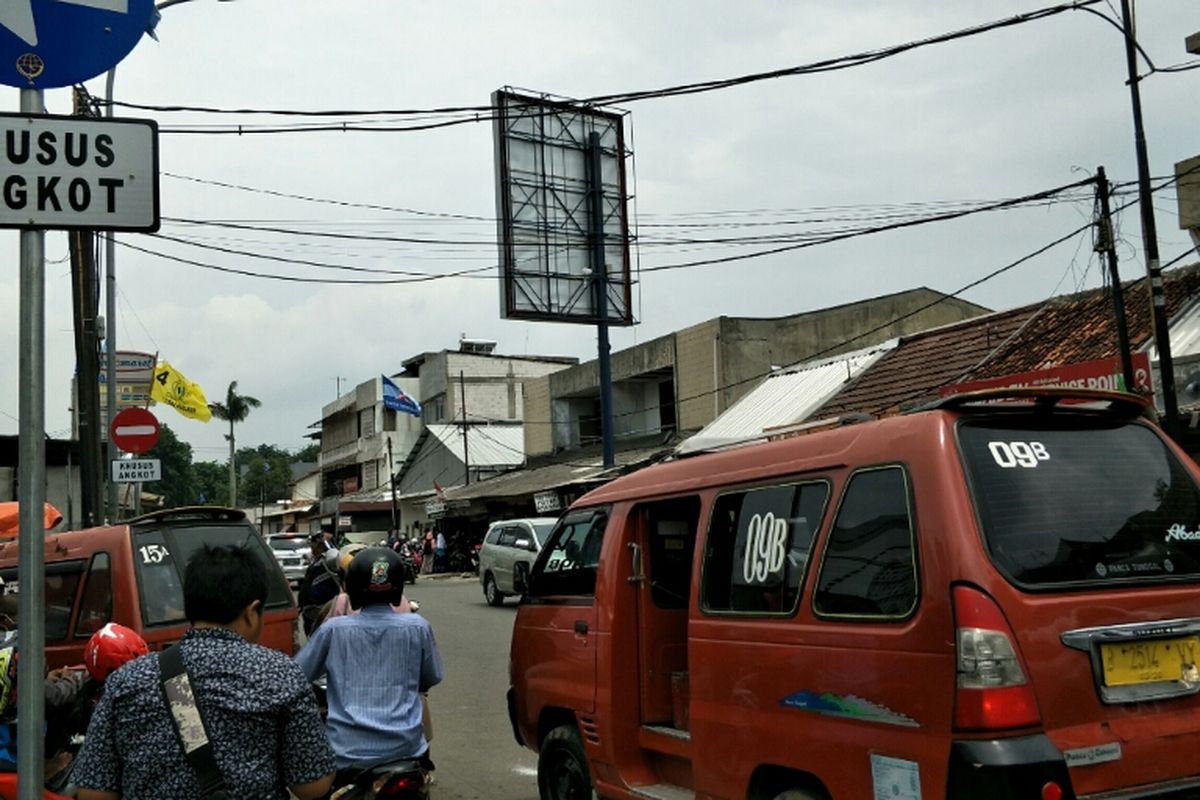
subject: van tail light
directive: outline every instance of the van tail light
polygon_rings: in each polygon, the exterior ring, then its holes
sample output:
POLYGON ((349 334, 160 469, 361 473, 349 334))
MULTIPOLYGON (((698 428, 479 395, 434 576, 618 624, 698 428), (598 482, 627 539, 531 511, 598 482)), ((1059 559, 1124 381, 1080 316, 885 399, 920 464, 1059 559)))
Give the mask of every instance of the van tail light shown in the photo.
POLYGON ((960 730, 997 730, 1030 727, 1041 723, 1035 695, 1028 681, 1015 645, 1015 638, 1006 620, 994 600, 978 589, 957 585, 952 591, 956 623, 957 663, 957 685, 955 703, 955 727, 960 730))

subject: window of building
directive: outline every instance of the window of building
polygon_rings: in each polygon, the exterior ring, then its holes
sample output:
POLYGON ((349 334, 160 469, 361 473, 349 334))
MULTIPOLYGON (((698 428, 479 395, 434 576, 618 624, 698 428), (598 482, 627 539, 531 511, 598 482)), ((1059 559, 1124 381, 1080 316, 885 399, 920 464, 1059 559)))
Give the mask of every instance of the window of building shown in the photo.
POLYGON ((422 404, 422 415, 424 422, 428 424, 442 422, 445 418, 445 394, 429 399, 422 404))
POLYGON ((734 612, 758 614, 792 614, 796 608, 815 533, 819 529, 830 491, 829 482, 822 480, 724 493, 716 499, 710 521, 704 559, 702 607, 708 612, 734 612))
POLYGON ((358 412, 359 422, 359 434, 360 438, 372 437, 375 433, 375 425, 374 408, 367 409, 363 409, 358 412))
POLYGON ((397 431, 397 413, 394 409, 383 408, 383 431, 397 431))
POLYGON ((826 545, 814 600, 814 610, 821 615, 898 618, 907 616, 915 609, 918 597, 914 545, 907 476, 901 467, 885 467, 861 471, 853 475, 846 488, 826 545))
POLYGON ((598 563, 608 516, 607 509, 584 509, 567 515, 561 520, 544 553, 539 559, 530 580, 530 596, 543 597, 559 595, 577 595, 590 596, 594 594, 598 563))

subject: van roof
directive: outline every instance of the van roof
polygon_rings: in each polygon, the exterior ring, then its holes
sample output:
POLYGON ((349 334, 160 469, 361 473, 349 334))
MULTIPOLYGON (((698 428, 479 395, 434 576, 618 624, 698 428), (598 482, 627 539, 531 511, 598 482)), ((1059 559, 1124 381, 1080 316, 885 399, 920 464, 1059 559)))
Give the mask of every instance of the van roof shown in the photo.
POLYGON ((1101 415, 1108 418, 1131 419, 1147 412, 1150 400, 1138 395, 1119 392, 1052 387, 1023 388, 994 388, 947 397, 909 413, 867 421, 831 420, 829 425, 813 427, 812 431, 717 452, 704 453, 659 463, 617 479, 584 495, 575 505, 587 506, 698 490, 733 483, 751 482, 775 475, 835 469, 849 464, 848 452, 865 437, 928 435, 931 430, 963 415, 984 413, 1101 415))

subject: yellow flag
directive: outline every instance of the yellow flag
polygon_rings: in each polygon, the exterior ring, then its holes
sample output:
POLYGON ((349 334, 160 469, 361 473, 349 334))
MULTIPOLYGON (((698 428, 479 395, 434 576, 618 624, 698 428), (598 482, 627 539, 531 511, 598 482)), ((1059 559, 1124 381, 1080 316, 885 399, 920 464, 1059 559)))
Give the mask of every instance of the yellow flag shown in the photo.
POLYGON ((208 422, 212 417, 205 394, 200 386, 187 380, 182 374, 165 361, 161 361, 156 368, 152 378, 150 395, 152 400, 163 403, 170 406, 186 417, 208 422))

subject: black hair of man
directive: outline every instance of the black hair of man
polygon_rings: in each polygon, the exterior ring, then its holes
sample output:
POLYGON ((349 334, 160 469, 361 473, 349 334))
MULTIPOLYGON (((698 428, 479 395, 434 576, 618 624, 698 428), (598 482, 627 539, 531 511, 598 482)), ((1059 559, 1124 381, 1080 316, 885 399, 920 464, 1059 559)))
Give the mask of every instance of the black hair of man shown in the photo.
POLYGON ((268 593, 268 575, 259 557, 246 547, 231 545, 215 546, 205 545, 195 552, 187 562, 184 575, 184 602, 186 618, 193 624, 202 622, 226 626, 235 620, 247 606, 256 601, 265 603, 268 593))

